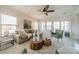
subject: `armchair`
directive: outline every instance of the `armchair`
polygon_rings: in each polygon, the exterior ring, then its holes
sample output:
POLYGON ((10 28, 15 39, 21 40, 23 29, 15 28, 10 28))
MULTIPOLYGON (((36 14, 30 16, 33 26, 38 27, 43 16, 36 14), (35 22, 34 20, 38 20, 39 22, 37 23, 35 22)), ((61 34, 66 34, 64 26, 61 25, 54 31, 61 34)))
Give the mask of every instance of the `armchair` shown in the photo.
POLYGON ((51 32, 52 36, 58 39, 61 39, 62 41, 63 34, 63 30, 56 30, 55 34, 54 32, 51 32))

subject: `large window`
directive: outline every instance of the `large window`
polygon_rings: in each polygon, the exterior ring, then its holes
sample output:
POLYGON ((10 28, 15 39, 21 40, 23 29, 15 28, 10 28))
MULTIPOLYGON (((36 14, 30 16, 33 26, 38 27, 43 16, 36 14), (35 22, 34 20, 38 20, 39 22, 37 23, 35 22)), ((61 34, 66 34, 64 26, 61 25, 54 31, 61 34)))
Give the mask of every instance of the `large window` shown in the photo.
POLYGON ((70 26, 69 21, 62 21, 61 23, 60 21, 61 29, 62 30, 66 31, 64 32, 69 32, 70 29, 69 28, 70 26))
POLYGON ((57 21, 53 23, 54 31, 57 30, 63 30, 67 32, 71 31, 70 30, 70 24, 69 23, 71 22, 67 21, 57 21))
POLYGON ((60 22, 55 22, 53 23, 54 31, 55 33, 55 30, 59 30, 60 28, 60 22))
POLYGON ((16 17, 6 15, 2 14, 1 15, 1 23, 2 35, 7 34, 7 33, 10 34, 14 33, 16 29, 17 21, 16 17))
POLYGON ((62 21, 60 23, 61 28, 60 26, 61 30, 65 30, 65 23, 66 22, 62 21))
POLYGON ((44 30, 45 30, 45 22, 41 22, 41 29, 44 30))
POLYGON ((65 31, 69 32, 70 28, 70 22, 69 21, 65 21, 64 25, 65 23, 65 31))
POLYGON ((51 29, 52 25, 52 22, 47 22, 46 24, 47 30, 51 30, 52 28, 51 29))

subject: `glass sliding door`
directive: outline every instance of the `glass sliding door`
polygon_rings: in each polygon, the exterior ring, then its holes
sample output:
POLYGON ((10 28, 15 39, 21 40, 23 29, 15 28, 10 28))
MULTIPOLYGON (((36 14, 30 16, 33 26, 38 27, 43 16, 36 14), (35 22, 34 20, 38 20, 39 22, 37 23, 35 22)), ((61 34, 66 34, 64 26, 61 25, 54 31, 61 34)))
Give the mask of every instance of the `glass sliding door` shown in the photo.
POLYGON ((64 24, 65 24, 65 28, 64 33, 65 31, 64 35, 67 37, 70 37, 70 22, 69 21, 65 21, 64 24))

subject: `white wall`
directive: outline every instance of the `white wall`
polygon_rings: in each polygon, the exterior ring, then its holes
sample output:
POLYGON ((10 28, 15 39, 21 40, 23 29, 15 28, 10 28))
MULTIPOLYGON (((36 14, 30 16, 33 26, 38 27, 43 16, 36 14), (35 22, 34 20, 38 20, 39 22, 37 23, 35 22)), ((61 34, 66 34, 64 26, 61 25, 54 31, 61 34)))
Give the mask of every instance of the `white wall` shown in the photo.
POLYGON ((78 39, 79 39, 79 6, 73 6, 73 10, 74 8, 73 13, 71 23, 72 27, 71 25, 71 38, 78 39))
POLYGON ((71 29, 72 29, 71 33, 71 37, 75 39, 79 39, 79 14, 75 14, 77 15, 73 15, 75 16, 73 17, 71 22, 72 22, 71 26, 72 24, 71 29))

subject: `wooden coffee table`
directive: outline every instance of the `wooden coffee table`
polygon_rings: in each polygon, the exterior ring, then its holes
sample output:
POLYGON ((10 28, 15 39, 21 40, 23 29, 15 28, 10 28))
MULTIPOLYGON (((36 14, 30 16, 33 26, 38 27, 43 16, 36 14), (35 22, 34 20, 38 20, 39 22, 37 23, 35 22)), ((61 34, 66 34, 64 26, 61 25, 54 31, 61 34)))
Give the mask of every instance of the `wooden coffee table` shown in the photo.
POLYGON ((31 41, 30 46, 31 49, 33 50, 37 50, 41 49, 43 45, 43 41, 41 40, 39 41, 31 41))

